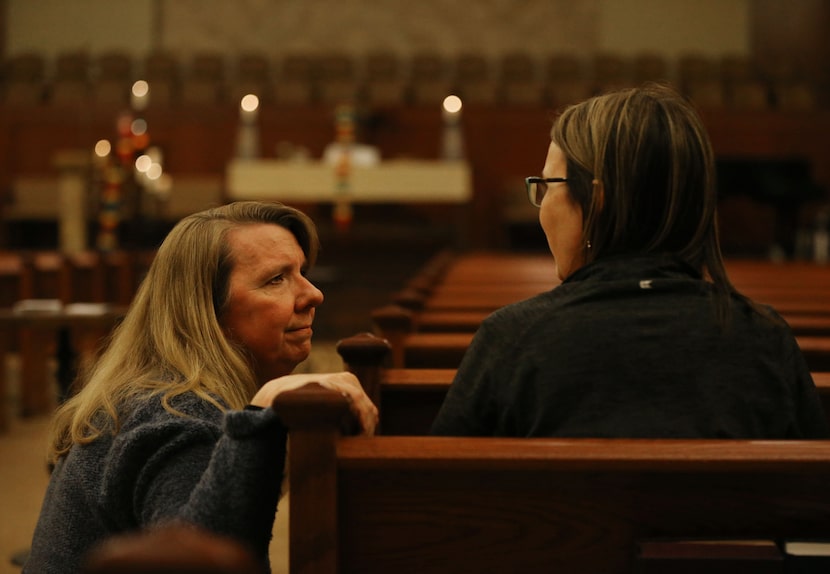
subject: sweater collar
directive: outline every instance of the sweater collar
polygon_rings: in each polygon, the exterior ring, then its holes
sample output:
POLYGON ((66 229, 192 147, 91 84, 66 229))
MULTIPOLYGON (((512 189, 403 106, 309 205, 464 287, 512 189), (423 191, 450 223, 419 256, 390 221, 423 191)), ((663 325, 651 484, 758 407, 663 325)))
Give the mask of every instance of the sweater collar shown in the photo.
POLYGON ((584 266, 574 272, 563 280, 563 284, 587 280, 636 279, 646 276, 653 278, 685 278, 702 279, 701 273, 679 257, 666 254, 655 254, 643 255, 619 255, 603 257, 584 266))

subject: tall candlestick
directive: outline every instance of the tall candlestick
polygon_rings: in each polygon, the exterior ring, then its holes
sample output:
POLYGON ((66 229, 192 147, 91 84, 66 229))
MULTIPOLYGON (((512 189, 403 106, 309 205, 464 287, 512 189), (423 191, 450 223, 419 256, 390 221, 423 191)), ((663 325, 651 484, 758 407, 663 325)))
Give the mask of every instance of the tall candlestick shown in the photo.
POLYGON ((463 105, 462 99, 456 95, 450 95, 443 99, 442 108, 442 115, 445 122, 459 122, 461 117, 461 112, 463 105))
POLYGON ((253 94, 247 94, 241 99, 240 106, 240 119, 245 123, 252 123, 257 121, 258 117, 259 98, 253 94))
POLYGON ((449 95, 444 99, 442 107, 442 116, 444 124, 442 147, 442 155, 445 160, 463 160, 464 154, 463 133, 460 125, 462 105, 462 101, 457 95, 449 95))
POLYGON ((149 85, 147 81, 143 80, 139 80, 133 83, 131 91, 131 106, 134 111, 143 111, 149 103, 149 85))
POLYGON ((240 100, 240 120, 237 135, 237 157, 245 159, 253 159, 259 157, 260 153, 260 148, 258 122, 258 118, 259 98, 253 94, 247 94, 240 100))

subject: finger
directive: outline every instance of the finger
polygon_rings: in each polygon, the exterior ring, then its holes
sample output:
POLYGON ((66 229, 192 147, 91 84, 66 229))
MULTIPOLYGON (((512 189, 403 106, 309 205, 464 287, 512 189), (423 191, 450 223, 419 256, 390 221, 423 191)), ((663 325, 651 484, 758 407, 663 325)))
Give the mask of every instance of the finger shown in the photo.
POLYGON ((322 377, 319 381, 322 386, 338 392, 347 399, 350 409, 355 416, 365 434, 372 435, 377 427, 378 419, 378 410, 353 374, 346 372, 332 373, 328 376, 322 377))
POLYGON ((365 433, 370 435, 374 433, 378 419, 378 412, 376 407, 364 392, 360 388, 342 393, 349 399, 350 408, 353 413, 358 419, 365 433))
POLYGON ((373 436, 375 432, 377 424, 377 419, 371 411, 363 411, 358 414, 360 420, 364 435, 365 434, 368 436, 373 436))

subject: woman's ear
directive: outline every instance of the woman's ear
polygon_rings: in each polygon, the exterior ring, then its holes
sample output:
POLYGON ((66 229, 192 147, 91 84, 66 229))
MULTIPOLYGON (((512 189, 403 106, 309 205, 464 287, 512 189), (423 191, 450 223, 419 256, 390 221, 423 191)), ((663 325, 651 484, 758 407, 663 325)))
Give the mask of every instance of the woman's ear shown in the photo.
POLYGON ((595 209, 599 212, 603 211, 604 207, 604 187, 601 181, 597 179, 592 180, 593 192, 593 202, 595 209))

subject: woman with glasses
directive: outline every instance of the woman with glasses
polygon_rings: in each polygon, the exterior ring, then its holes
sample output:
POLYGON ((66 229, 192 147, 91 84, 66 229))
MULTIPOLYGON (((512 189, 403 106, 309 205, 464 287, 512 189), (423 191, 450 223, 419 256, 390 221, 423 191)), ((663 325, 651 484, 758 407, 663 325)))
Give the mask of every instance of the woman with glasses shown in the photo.
POLYGON ((601 437, 817 438, 830 436, 830 432, 807 365, 786 323, 771 309, 752 302, 737 292, 728 279, 718 242, 714 156, 708 136, 695 110, 668 86, 650 85, 595 97, 565 110, 555 121, 542 175, 525 180, 530 201, 539 208, 539 219, 563 283, 555 289, 498 310, 482 323, 460 366, 431 432, 438 435, 552 436, 601 437))

